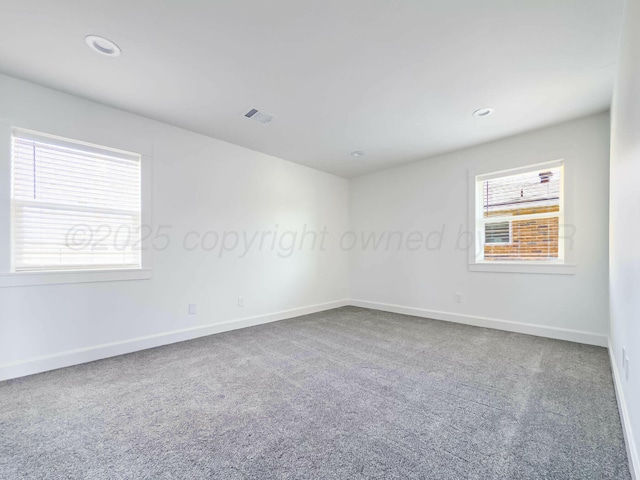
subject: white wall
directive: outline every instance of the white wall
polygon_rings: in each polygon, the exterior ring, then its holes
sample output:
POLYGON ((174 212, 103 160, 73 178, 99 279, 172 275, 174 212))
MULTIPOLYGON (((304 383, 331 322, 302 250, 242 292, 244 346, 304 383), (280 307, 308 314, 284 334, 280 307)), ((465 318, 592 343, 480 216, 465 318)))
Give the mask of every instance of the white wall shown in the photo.
POLYGON ((628 445, 633 451, 632 455, 637 477, 640 473, 640 343, 640 118, 640 10, 640 0, 628 0, 622 40, 618 78, 612 106, 611 152, 610 259, 611 351, 618 380, 617 385, 628 445), (628 379, 622 361, 622 347, 627 349, 629 360, 628 379))
MULTIPOLYGON (((348 182, 344 179, 237 146, 5 76, 0 76, 0 126, 4 138, 0 139, 0 246, 7 247, 9 235, 9 129, 12 125, 150 155, 153 161, 152 186, 152 216, 154 226, 170 225, 171 246, 166 250, 155 252, 152 280, 0 288, 0 378, 26 373, 230 328, 228 324, 166 337, 154 337, 121 345, 119 342, 249 317, 260 316, 233 325, 237 326, 289 316, 332 305, 315 306, 348 298, 347 254, 337 247, 336 234, 348 226, 348 182), (288 256, 289 235, 271 251, 267 236, 262 251, 253 248, 241 259, 242 249, 220 255, 220 249, 185 251, 181 244, 186 232, 228 231, 247 232, 275 231, 277 225, 281 234, 288 230, 329 230, 324 251, 320 251, 320 239, 313 249, 309 236, 303 249, 288 256), (198 314, 187 316, 187 304, 197 303, 198 314), (245 307, 238 308, 238 296, 245 298, 245 307)), ((247 129, 269 127, 247 122, 247 129)))
MULTIPOLYGON (((375 306, 437 318, 605 345, 608 328, 608 194, 609 118, 606 112, 581 119, 357 178, 351 182, 351 229, 358 235, 362 232, 400 231, 407 235, 412 231, 431 232, 444 230, 441 248, 430 251, 423 247, 414 252, 403 247, 399 252, 394 242, 389 249, 368 250, 354 249, 350 256, 350 285, 352 298, 367 306, 375 306), (573 173, 567 180, 573 183, 573 219, 566 219, 576 226, 573 256, 578 269, 574 275, 469 272, 467 250, 455 248, 459 229, 467 230, 468 170, 488 172, 565 158, 571 162, 573 173), (462 303, 454 303, 455 292, 462 293, 462 303)), ((438 245, 434 235, 431 247, 438 245)))
MULTIPOLYGON (((12 125, 147 154, 153 158, 153 225, 170 225, 171 247, 155 253, 152 280, 0 288, 0 378, 20 375, 237 327, 338 305, 350 297, 375 308, 412 307, 408 313, 602 344, 608 330, 607 260, 608 186, 608 114, 601 114, 348 181, 263 154, 5 76, 0 76, 0 127, 4 133, 0 145, 0 228, 0 250, 6 252, 9 218, 9 146, 6 131, 12 125), (577 275, 545 275, 468 272, 466 251, 454 248, 459 228, 467 228, 467 171, 471 168, 490 171, 560 158, 572 158, 575 165, 575 257, 578 268, 577 275), (219 256, 219 251, 185 251, 181 243, 186 232, 229 231, 248 232, 301 230, 306 223, 308 230, 328 230, 325 252, 307 247, 283 259, 282 249, 254 248, 241 259, 242 249, 219 256), (441 248, 435 251, 345 251, 339 245, 343 232, 438 231, 445 227, 441 248), (198 315, 187 316, 187 303, 197 303, 198 315), (463 293, 463 303, 454 303, 454 292, 463 293), (245 297, 245 308, 237 307, 237 296, 245 297)), ((266 128, 252 123, 247 128, 266 128)))

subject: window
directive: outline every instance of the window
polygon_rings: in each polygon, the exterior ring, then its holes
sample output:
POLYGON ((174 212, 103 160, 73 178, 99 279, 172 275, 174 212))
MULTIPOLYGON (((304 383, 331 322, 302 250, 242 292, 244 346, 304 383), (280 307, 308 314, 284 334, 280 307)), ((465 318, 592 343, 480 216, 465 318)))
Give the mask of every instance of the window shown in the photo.
POLYGON ((476 253, 476 262, 509 263, 521 262, 528 263, 562 264, 564 260, 564 248, 561 230, 564 215, 563 182, 564 171, 562 162, 553 163, 519 169, 515 171, 475 176, 476 203, 475 207, 476 231, 481 240, 476 253))
POLYGON ((496 222, 494 223, 485 223, 485 244, 511 244, 511 222, 496 222))
POLYGON ((11 268, 13 272, 29 272, 140 269, 142 265, 140 244, 142 211, 141 204, 141 156, 135 154, 15 129, 12 136, 11 243, 11 268))

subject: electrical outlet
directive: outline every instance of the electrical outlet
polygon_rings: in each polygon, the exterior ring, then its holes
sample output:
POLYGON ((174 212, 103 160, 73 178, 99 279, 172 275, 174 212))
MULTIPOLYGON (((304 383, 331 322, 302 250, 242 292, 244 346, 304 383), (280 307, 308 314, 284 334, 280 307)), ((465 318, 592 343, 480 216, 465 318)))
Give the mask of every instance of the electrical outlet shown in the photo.
POLYGON ((625 368, 624 366, 625 374, 625 379, 628 380, 629 378, 629 368, 630 366, 629 361, 629 357, 625 354, 624 360, 625 368))
POLYGON ((189 315, 194 315, 197 313, 197 309, 196 304, 189 304, 188 307, 188 311, 189 315))
POLYGON ((455 293, 454 295, 454 299, 455 303, 462 303, 462 294, 460 293, 455 293))
POLYGON ((244 298, 242 297, 238 297, 238 307, 244 307, 244 298))

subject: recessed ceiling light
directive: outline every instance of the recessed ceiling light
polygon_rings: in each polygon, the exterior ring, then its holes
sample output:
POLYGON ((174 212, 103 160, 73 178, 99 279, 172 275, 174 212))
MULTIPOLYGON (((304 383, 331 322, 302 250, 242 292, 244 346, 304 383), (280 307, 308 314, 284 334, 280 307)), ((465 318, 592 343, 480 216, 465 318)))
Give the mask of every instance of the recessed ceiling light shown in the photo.
POLYGON ((85 39, 86 44, 93 50, 101 54, 112 57, 118 57, 121 53, 121 49, 113 42, 103 37, 95 35, 87 35, 85 39))
POLYGON ((473 112, 473 116, 478 117, 485 117, 490 115, 494 113, 494 109, 492 108, 486 107, 477 110, 473 112))
POLYGON ((356 157, 360 157, 365 155, 365 152, 363 151, 353 151, 352 153, 351 151, 351 156, 356 157))

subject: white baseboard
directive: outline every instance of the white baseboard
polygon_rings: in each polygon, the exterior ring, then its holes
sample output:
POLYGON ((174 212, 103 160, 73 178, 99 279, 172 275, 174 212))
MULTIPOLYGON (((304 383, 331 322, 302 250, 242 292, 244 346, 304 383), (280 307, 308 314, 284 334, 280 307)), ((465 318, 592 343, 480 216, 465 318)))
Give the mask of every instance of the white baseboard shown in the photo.
POLYGON ((621 379, 611 342, 609 342, 609 348, 610 359, 617 401, 626 445, 630 471, 633 480, 637 480, 640 473, 640 459, 638 450, 634 438, 629 419, 629 413, 623 390, 621 384, 621 379))
POLYGON ((343 300, 336 301, 218 323, 178 330, 142 337, 63 352, 0 365, 0 381, 79 364, 209 335, 331 309, 349 305, 464 324, 589 344, 607 347, 608 343, 606 336, 588 332, 535 325, 475 316, 445 312, 360 300, 343 300))
POLYGON ((146 349, 197 338, 223 332, 257 325, 336 308, 351 304, 347 299, 330 302, 238 319, 218 323, 161 333, 142 337, 63 352, 52 355, 38 357, 0 365, 0 381, 11 379, 102 359, 146 349))
POLYGON ((604 347, 608 347, 608 336, 589 332, 510 321, 485 317, 439 311, 361 300, 351 299, 350 304, 355 306, 426 318, 500 330, 575 342, 604 347))

